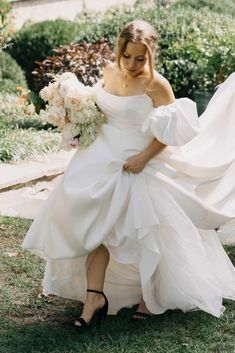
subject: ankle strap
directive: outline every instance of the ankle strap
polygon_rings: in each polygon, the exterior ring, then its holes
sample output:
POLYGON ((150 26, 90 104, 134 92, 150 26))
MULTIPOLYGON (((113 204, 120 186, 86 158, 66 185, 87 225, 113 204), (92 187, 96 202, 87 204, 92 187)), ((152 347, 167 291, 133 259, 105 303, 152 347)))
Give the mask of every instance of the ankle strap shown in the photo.
POLYGON ((87 292, 92 292, 100 294, 104 294, 103 291, 100 291, 92 289, 87 289, 87 292))

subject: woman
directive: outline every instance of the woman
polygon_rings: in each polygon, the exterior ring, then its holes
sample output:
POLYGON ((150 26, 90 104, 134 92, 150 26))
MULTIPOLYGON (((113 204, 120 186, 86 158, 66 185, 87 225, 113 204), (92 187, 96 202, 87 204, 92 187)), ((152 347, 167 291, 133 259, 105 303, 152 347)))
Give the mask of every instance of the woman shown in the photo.
POLYGON ((151 25, 139 19, 126 25, 118 37, 116 63, 105 66, 103 79, 95 85, 96 103, 108 118, 96 140, 85 150, 76 152, 63 177, 43 206, 29 230, 22 245, 47 261, 43 285, 46 290, 57 295, 82 301, 84 305, 81 317, 74 322, 78 330, 88 327, 95 315, 101 322, 107 313, 114 314, 121 308, 140 303, 132 319, 141 320, 152 314, 160 314, 169 309, 180 309, 185 311, 201 309, 217 317, 223 314, 222 297, 235 300, 235 270, 219 241, 214 229, 235 216, 234 202, 235 186, 233 175, 235 167, 234 123, 231 119, 232 99, 235 89, 234 78, 220 87, 208 108, 209 114, 198 119, 194 102, 187 98, 175 99, 169 82, 154 70, 153 58, 155 54, 157 37, 151 25), (226 111, 227 125, 221 114, 226 111))

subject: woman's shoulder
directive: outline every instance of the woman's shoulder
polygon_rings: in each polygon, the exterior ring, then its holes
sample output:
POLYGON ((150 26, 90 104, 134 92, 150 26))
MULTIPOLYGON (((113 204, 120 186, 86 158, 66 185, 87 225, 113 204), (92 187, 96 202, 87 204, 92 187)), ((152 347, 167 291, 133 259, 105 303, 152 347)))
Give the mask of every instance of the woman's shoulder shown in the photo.
POLYGON ((105 82, 106 80, 111 74, 116 72, 117 70, 117 63, 108 61, 104 67, 103 68, 103 75, 105 82))
POLYGON ((151 83, 151 89, 159 93, 162 93, 173 90, 172 89, 171 86, 168 80, 162 75, 155 70, 154 69, 154 74, 153 79, 151 83))
POLYGON ((175 99, 173 91, 171 86, 168 80, 162 75, 156 71, 154 71, 154 75, 153 79, 151 83, 151 88, 150 95, 154 102, 158 106, 162 105, 166 105, 174 102, 175 99))

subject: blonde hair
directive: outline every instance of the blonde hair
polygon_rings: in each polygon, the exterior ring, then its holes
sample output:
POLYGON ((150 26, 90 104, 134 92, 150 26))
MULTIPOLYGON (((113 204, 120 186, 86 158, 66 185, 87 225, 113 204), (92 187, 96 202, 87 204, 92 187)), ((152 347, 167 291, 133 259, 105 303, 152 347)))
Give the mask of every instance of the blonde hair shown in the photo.
POLYGON ((157 43, 158 37, 152 25, 144 20, 138 19, 128 23, 122 30, 119 35, 117 39, 116 48, 116 57, 117 63, 120 69, 120 62, 124 52, 129 42, 141 44, 145 45, 147 49, 148 61, 149 65, 150 77, 150 84, 154 77, 154 60, 156 52, 158 49, 157 43))

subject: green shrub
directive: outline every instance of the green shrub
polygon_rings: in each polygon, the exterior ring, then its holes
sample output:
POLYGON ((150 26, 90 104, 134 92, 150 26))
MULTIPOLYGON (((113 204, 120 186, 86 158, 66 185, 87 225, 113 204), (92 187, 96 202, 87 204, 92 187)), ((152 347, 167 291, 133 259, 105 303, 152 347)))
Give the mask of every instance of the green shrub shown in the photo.
POLYGON ((22 159, 29 159, 39 154, 44 154, 58 151, 58 148, 61 138, 59 133, 54 133, 46 131, 39 131, 19 129, 15 130, 3 129, 0 128, 0 138, 1 142, 0 149, 0 162, 18 161, 22 159))
POLYGON ((235 1, 233 0, 223 0, 219 1, 211 0, 175 0, 174 4, 175 6, 186 7, 188 6, 198 10, 204 9, 208 11, 211 11, 216 12, 222 14, 226 14, 231 16, 235 16, 235 1))
POLYGON ((84 20, 84 24, 86 28, 86 31, 79 34, 76 39, 76 42, 82 42, 84 41, 90 43, 96 43, 104 39, 114 44, 115 44, 115 40, 121 28, 128 22, 136 18, 137 17, 141 17, 141 12, 138 6, 136 9, 125 9, 119 8, 120 9, 112 8, 107 11, 105 16, 97 17, 96 21, 92 20, 89 27, 84 20))
POLYGON ((39 130, 46 129, 51 129, 52 125, 44 121, 35 111, 34 105, 31 102, 30 104, 25 96, 25 98, 16 94, 0 93, 0 128, 3 127, 10 129, 17 129, 21 128, 25 129, 32 128, 39 130))
POLYGON ((41 154, 58 151, 61 138, 60 134, 49 124, 45 122, 39 115, 35 113, 34 109, 31 104, 28 104, 27 100, 15 94, 6 94, 0 93, 0 159, 1 162, 16 161, 23 159, 28 159, 38 154, 41 154), (49 131, 45 131, 46 128, 49 131))
POLYGON ((8 79, 0 79, 0 92, 11 93, 17 92, 16 91, 16 85, 12 80, 8 79))
POLYGON ((26 76, 30 87, 33 89, 31 85, 32 81, 31 71, 34 69, 36 60, 44 60, 48 56, 52 54, 52 49, 62 44, 70 43, 77 36, 81 29, 79 25, 73 22, 59 19, 54 21, 46 21, 34 24, 24 27, 19 31, 15 35, 12 39, 11 44, 7 49, 10 54, 11 54, 26 73, 26 76))
POLYGON ((91 42, 96 42, 101 38, 105 37, 114 44, 117 35, 121 28, 128 22, 137 18, 141 18, 150 22, 155 28, 159 36, 160 55, 156 60, 156 67, 157 71, 163 74, 170 82, 177 96, 193 96, 193 92, 196 90, 208 91, 213 90, 216 85, 225 80, 228 75, 235 70, 235 24, 233 19, 223 15, 205 10, 196 10, 191 7, 182 8, 171 5, 160 7, 148 8, 137 6, 134 11, 127 11, 124 13, 117 11, 105 18, 100 22, 92 24, 86 34, 80 35, 77 39, 77 43, 85 40, 91 42))
POLYGON ((160 48, 160 55, 159 62, 157 66, 161 73, 167 76, 178 96, 187 95, 191 96, 195 90, 208 91, 212 91, 220 83, 225 80, 228 75, 235 70, 235 40, 235 24, 233 20, 219 14, 206 11, 199 11, 188 8, 183 11, 180 9, 172 9, 172 11, 167 10, 153 22, 160 36, 159 44, 160 48))
POLYGON ((102 41, 96 44, 86 43, 77 44, 73 43, 68 45, 61 46, 55 50, 54 56, 49 57, 39 64, 38 63, 38 68, 33 71, 35 81, 34 86, 39 91, 42 87, 46 85, 51 81, 52 75, 61 74, 66 71, 73 72, 83 84, 92 86, 102 75, 103 66, 109 61, 114 61, 114 54, 113 49, 110 43, 106 41, 102 41))
POLYGON ((7 0, 0 0, 0 50, 6 47, 6 43, 9 38, 10 32, 10 25, 11 17, 10 13, 11 9, 11 6, 7 0))
POLYGON ((15 92, 16 90, 16 86, 21 86, 27 88, 27 84, 26 81, 25 76, 22 70, 15 60, 7 53, 5 52, 0 52, 0 92, 4 91, 9 92, 15 92))

